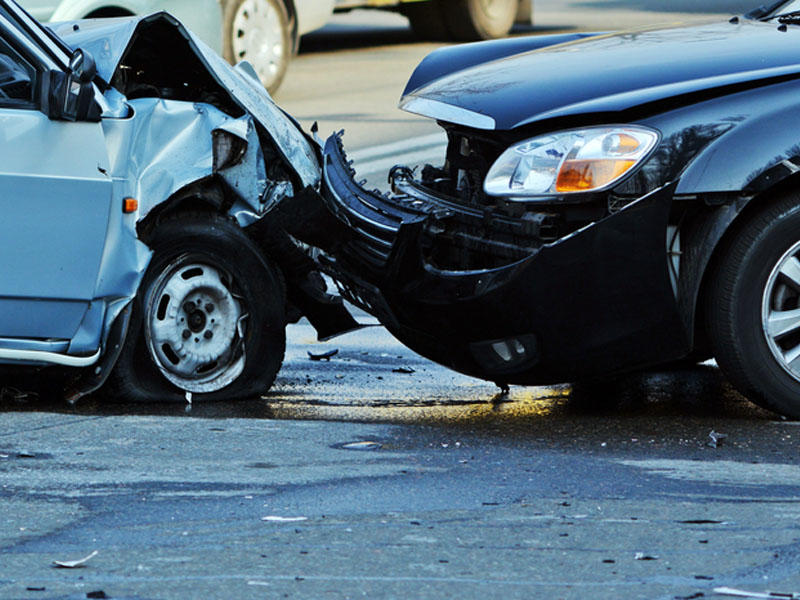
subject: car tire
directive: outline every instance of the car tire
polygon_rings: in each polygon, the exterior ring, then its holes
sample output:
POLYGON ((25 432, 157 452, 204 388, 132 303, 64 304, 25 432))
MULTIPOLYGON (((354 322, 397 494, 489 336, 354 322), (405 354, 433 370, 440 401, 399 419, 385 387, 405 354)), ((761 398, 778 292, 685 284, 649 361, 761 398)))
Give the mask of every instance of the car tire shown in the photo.
POLYGON ((285 345, 285 286, 280 271, 263 259, 259 251, 238 226, 218 216, 184 215, 180 218, 165 221, 158 228, 151 243, 153 256, 139 289, 126 342, 109 381, 108 391, 124 400, 141 402, 185 399, 188 391, 196 400, 237 399, 257 396, 266 392, 272 384, 283 360, 285 345))
POLYGON ((493 39, 503 37, 508 34, 515 21, 519 6, 519 0, 441 0, 444 19, 452 39, 459 41, 475 41, 493 39))
POLYGON ((431 41, 449 41, 451 36, 447 26, 441 4, 439 0, 432 0, 428 2, 410 3, 403 8, 403 13, 409 20, 411 28, 415 35, 422 40, 431 41))
POLYGON ((800 361, 794 360, 794 353, 800 354, 800 194, 791 192, 748 218, 736 231, 734 237, 722 248, 707 298, 706 316, 711 345, 718 364, 734 386, 756 404, 794 419, 800 418, 800 361), (793 314, 786 311, 797 311, 798 319, 793 320, 793 314))
POLYGON ((232 65, 244 60, 251 63, 266 89, 272 94, 276 92, 283 80, 293 53, 293 47, 287 9, 281 0, 228 0, 223 7, 223 55, 232 65))

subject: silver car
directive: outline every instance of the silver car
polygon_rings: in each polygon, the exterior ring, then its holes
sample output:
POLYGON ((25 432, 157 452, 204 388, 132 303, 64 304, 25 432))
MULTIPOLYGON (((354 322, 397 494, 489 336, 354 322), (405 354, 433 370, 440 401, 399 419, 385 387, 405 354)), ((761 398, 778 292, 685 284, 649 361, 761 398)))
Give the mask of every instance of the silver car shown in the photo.
POLYGON ((202 396, 232 398, 258 394, 269 388, 283 360, 286 316, 306 314, 325 336, 356 325, 337 301, 325 293, 313 265, 283 229, 279 205, 317 190, 320 180, 319 149, 274 103, 246 62, 233 68, 164 12, 140 18, 85 21, 49 29, 40 25, 12 0, 0 0, 0 237, 0 364, 64 370, 69 382, 69 398, 75 399, 107 384, 114 393, 134 401, 202 396))

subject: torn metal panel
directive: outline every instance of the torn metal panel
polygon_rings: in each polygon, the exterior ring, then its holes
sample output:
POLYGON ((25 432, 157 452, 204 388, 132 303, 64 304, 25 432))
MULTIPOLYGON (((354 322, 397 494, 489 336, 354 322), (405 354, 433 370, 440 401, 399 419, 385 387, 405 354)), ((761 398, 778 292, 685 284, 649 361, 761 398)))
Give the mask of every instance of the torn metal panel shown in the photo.
POLYGON ((139 219, 143 219, 156 206, 190 184, 214 175, 214 153, 213 132, 245 128, 246 151, 240 163, 221 169, 219 173, 229 186, 249 207, 256 218, 262 214, 260 199, 266 187, 264 159, 249 117, 243 117, 235 127, 236 120, 210 105, 152 98, 141 98, 129 101, 136 118, 123 120, 107 119, 103 121, 111 162, 111 174, 123 187, 120 197, 131 196, 139 200, 139 219))
POLYGON ((47 26, 73 48, 81 48, 91 53, 96 63, 98 75, 106 81, 110 81, 122 55, 137 27, 139 19, 135 17, 91 19, 73 22, 52 23, 47 26))
MULTIPOLYGON (((55 32, 73 46, 86 49, 96 55, 99 76, 108 81, 121 86, 120 71, 131 70, 131 64, 141 60, 151 60, 166 64, 164 70, 174 80, 190 74, 195 78, 199 76, 196 70, 185 64, 166 69, 174 61, 196 59, 219 90, 213 90, 205 85, 199 86, 207 96, 193 99, 207 101, 219 107, 230 103, 250 113, 273 140, 287 167, 298 176, 301 185, 316 187, 320 180, 320 166, 314 148, 295 122, 278 107, 258 79, 253 77, 246 67, 233 67, 167 13, 158 13, 138 19, 114 19, 112 23, 79 22, 77 30, 72 22, 53 26, 55 32)), ((196 81, 173 81, 170 89, 160 89, 156 81, 148 81, 149 73, 136 72, 136 84, 148 83, 154 87, 150 94, 168 98, 196 81)), ((122 93, 128 94, 130 90, 120 89, 122 93)))
POLYGON ((237 221, 241 227, 247 227, 271 210, 281 200, 293 194, 290 182, 272 182, 267 179, 264 157, 254 122, 249 115, 239 119, 227 121, 212 132, 214 140, 214 171, 224 181, 229 191, 238 198, 229 212, 237 221))

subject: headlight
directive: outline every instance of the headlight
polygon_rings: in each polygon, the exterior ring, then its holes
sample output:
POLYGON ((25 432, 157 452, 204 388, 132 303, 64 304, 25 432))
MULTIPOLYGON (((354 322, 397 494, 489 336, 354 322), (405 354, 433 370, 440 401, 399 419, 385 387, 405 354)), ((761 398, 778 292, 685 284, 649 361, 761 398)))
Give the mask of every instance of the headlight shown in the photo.
POLYGON ((597 127, 566 131, 527 140, 511 147, 502 154, 488 172, 484 185, 487 195, 507 197, 512 200, 526 201, 532 196, 555 195, 597 191, 610 187, 644 159, 655 146, 660 135, 652 130, 636 126, 617 126, 613 127, 597 127))

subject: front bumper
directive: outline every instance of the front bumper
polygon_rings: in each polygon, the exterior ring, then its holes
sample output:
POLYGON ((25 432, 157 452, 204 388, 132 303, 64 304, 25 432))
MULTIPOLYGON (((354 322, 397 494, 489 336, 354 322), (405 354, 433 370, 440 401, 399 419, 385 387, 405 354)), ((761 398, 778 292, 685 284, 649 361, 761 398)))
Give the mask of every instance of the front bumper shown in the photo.
POLYGON ((401 194, 389 197, 365 190, 355 183, 337 135, 328 140, 324 154, 324 202, 347 233, 325 249, 324 268, 337 282, 344 297, 376 316, 399 340, 422 355, 463 373, 504 383, 545 384, 602 376, 682 357, 689 351, 690 337, 682 322, 670 281, 666 251, 667 222, 672 201, 672 187, 666 187, 640 199, 615 214, 554 241, 547 241, 546 219, 530 215, 516 219, 455 204, 408 183, 401 194))

